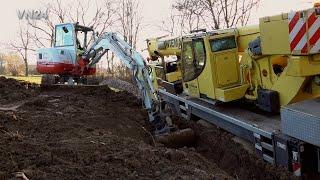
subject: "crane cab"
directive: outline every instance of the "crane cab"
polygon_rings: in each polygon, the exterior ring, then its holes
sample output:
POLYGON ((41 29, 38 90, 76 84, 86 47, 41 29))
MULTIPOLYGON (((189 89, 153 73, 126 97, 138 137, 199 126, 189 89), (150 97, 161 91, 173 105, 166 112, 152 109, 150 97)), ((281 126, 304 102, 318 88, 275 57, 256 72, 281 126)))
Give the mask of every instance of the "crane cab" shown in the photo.
POLYGON ((195 97, 221 101, 223 102, 227 102, 242 98, 245 94, 248 87, 248 84, 243 83, 241 79, 238 48, 237 41, 237 31, 233 29, 226 30, 187 36, 182 39, 182 63, 181 70, 182 68, 184 93, 190 96, 195 97))
POLYGON ((42 74, 50 74, 57 75, 65 79, 69 77, 76 78, 85 75, 90 75, 95 74, 96 70, 95 67, 86 67, 87 63, 86 61, 82 59, 80 55, 86 50, 89 44, 94 38, 95 33, 93 29, 89 27, 82 26, 77 23, 68 23, 64 24, 60 24, 55 26, 54 37, 51 48, 42 48, 37 51, 37 71, 42 74))
MULTIPOLYGON (((165 40, 153 39, 148 41, 148 49, 151 59, 158 59, 160 56, 162 60, 164 56, 172 55, 178 58, 178 64, 174 71, 170 70, 167 66, 168 63, 160 63, 155 66, 151 65, 154 69, 159 85, 166 89, 167 91, 175 94, 179 94, 183 93, 191 97, 202 98, 212 100, 218 100, 223 102, 227 102, 242 98, 244 96, 249 85, 243 81, 243 79, 240 68, 240 49, 246 49, 244 43, 238 45, 238 38, 239 38, 237 29, 229 29, 210 32, 196 32, 186 36, 165 40)), ((249 44, 241 38, 241 42, 245 42, 246 46, 249 44)))

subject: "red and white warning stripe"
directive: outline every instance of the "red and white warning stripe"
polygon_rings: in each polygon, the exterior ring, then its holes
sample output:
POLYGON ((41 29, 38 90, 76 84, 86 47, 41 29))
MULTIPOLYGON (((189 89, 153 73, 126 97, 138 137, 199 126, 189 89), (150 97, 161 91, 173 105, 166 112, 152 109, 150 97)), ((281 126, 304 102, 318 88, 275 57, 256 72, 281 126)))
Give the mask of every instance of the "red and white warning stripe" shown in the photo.
POLYGON ((317 17, 314 11, 309 11, 308 17, 309 15, 308 22, 308 31, 309 41, 310 53, 318 53, 320 49, 320 18, 317 17))
POLYGON ((301 12, 293 12, 289 13, 288 17, 289 21, 289 30, 290 36, 289 34, 291 52, 294 54, 307 54, 308 52, 313 54, 314 53, 319 53, 320 51, 320 18, 316 15, 315 10, 316 9, 312 9, 307 11, 301 12))
MULTIPOLYGON (((295 151, 292 151, 292 162, 293 160, 292 165, 292 169, 295 175, 297 176, 301 176, 301 163, 298 161, 300 161, 299 158, 299 152, 295 151)), ((303 147, 302 145, 301 147, 303 147)))
POLYGON ((295 176, 301 176, 301 164, 299 163, 292 163, 292 169, 295 176))
POLYGON ((306 53, 307 51, 307 27, 305 20, 301 16, 300 12, 292 12, 290 13, 289 14, 289 31, 290 35, 289 36, 291 52, 298 53, 306 53))

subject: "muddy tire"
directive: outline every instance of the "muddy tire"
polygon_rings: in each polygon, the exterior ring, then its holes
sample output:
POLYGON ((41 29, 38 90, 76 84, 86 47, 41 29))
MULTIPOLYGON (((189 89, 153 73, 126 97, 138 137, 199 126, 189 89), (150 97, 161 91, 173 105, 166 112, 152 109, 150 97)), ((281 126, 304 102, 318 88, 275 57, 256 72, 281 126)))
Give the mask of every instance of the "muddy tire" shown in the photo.
POLYGON ((41 86, 49 86, 55 84, 56 80, 55 82, 55 76, 50 74, 46 74, 42 76, 41 82, 41 86))

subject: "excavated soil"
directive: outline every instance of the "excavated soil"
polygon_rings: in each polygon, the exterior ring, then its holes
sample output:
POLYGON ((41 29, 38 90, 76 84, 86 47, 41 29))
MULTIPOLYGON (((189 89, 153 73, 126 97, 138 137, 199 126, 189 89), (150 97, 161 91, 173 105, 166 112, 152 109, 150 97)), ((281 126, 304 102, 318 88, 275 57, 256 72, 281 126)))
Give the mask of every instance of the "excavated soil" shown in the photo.
POLYGON ((299 179, 285 169, 280 167, 276 167, 271 165, 264 162, 258 157, 256 155, 253 147, 248 147, 248 144, 236 141, 234 136, 215 126, 205 126, 198 124, 194 123, 190 125, 197 135, 196 150, 210 161, 215 162, 218 166, 236 179, 244 180, 253 179, 273 180, 275 179, 286 180, 290 180, 299 179))
POLYGON ((0 75, 0 104, 5 104, 12 103, 28 98, 33 97, 37 94, 39 93, 39 87, 38 89, 36 85, 26 82, 22 81, 17 81, 13 79, 9 78, 1 77, 0 75))
POLYGON ((229 176, 226 172, 220 169, 214 162, 198 153, 195 148, 170 149, 158 144, 149 144, 150 134, 146 125, 147 114, 141 107, 141 103, 131 94, 124 92, 113 92, 107 86, 93 87, 67 87, 41 88, 36 85, 4 78, 0 78, 0 107, 4 107, 0 111, 0 179, 14 179, 24 175, 30 179, 233 179, 234 175, 229 176))
POLYGON ((185 127, 191 127, 197 135, 194 147, 176 149, 168 148, 154 142, 146 122, 147 114, 142 108, 141 102, 133 95, 124 91, 116 92, 110 90, 108 86, 90 87, 78 87, 61 86, 41 88, 37 85, 0 77, 0 179, 18 179, 18 175, 24 175, 30 179, 242 179, 297 179, 284 169, 274 167, 263 162, 245 149, 241 144, 233 141, 234 136, 214 126, 204 126, 199 123, 186 124, 177 119, 177 123, 185 127))

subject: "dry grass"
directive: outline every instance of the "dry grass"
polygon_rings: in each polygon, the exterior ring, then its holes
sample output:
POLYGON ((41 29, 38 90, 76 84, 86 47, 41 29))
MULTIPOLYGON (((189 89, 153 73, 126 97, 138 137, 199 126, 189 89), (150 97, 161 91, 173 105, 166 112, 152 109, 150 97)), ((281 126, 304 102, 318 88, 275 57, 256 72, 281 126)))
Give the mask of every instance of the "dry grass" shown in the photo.
POLYGON ((43 76, 39 75, 35 75, 37 76, 3 76, 7 78, 12 78, 18 80, 26 81, 28 82, 37 84, 41 84, 41 77, 43 76))

